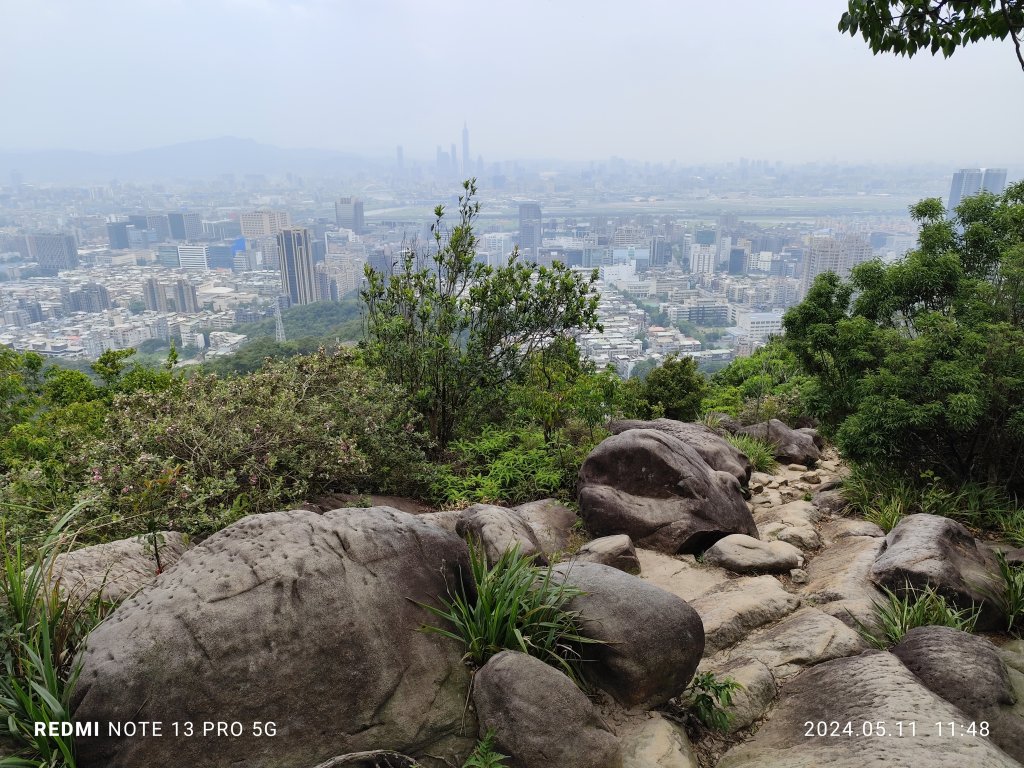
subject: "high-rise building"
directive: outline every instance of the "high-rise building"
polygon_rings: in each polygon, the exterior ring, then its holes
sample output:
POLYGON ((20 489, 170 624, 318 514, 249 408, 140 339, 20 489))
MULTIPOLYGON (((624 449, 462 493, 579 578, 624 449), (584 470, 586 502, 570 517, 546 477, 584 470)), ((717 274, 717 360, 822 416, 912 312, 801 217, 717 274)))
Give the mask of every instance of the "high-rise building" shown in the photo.
POLYGON ((174 245, 159 245, 156 249, 156 259, 158 264, 165 267, 177 269, 181 266, 178 253, 178 246, 174 245))
POLYGON ((172 282, 161 281, 155 278, 149 278, 144 284, 144 297, 147 310, 167 313, 172 312, 194 314, 199 312, 199 306, 196 288, 189 281, 180 279, 172 282))
POLYGON ((113 250, 121 250, 128 249, 130 246, 128 231, 128 227, 131 226, 127 221, 119 221, 115 222, 108 222, 106 225, 109 247, 113 250))
POLYGON ((462 132, 462 174, 463 178, 467 178, 473 174, 472 164, 470 159, 469 134, 467 125, 464 121, 464 126, 462 132))
POLYGON ((848 276, 852 268, 873 258, 873 252, 867 238, 856 235, 846 235, 838 237, 816 235, 811 237, 810 246, 807 252, 803 280, 804 296, 817 276, 826 272, 832 272, 844 278, 848 276))
POLYGON ((1002 194, 1006 187, 1007 169, 1003 168, 985 168, 981 185, 981 189, 986 192, 996 195, 1002 194))
POLYGON ((953 174, 949 196, 946 207, 948 214, 952 214, 956 207, 964 199, 977 195, 981 189, 983 175, 981 169, 962 169, 953 174))
POLYGON ((292 305, 310 304, 318 300, 318 280, 314 264, 309 230, 301 227, 290 227, 282 230, 278 235, 278 239, 282 292, 289 298, 292 305))
POLYGON ((288 212, 265 209, 261 209, 240 214, 240 233, 242 237, 249 238, 272 236, 278 235, 283 229, 288 227, 290 223, 288 212))
POLYGON ((61 292, 63 308, 67 312, 81 312, 96 313, 111 309, 111 304, 108 291, 104 286, 96 283, 87 283, 74 290, 64 287, 61 292))
POLYGON ((152 233, 151 242, 163 242, 170 239, 170 232, 168 218, 166 214, 136 214, 128 216, 128 223, 133 226, 138 230, 146 230, 152 233))
POLYGON ((77 246, 75 239, 72 235, 37 233, 26 236, 29 257, 37 262, 41 273, 49 275, 55 275, 60 271, 75 269, 79 265, 77 246))
POLYGON ((208 271, 210 268, 208 247, 205 245, 178 245, 177 250, 180 267, 188 271, 208 271))
POLYGON ((338 227, 352 230, 357 234, 361 234, 364 230, 364 203, 357 198, 353 197, 342 197, 337 200, 335 204, 336 223, 338 227))
POLYGON ((705 244, 695 242, 690 248, 690 272, 694 274, 715 274, 717 266, 717 247, 713 244, 705 244))
POLYGON ((201 239, 203 235, 203 228, 201 218, 198 213, 167 213, 170 239, 175 240, 195 241, 201 239))
POLYGON ((728 261, 728 273, 735 276, 747 274, 748 253, 745 248, 733 246, 730 250, 728 261))
POLYGON ((518 244, 521 254, 526 258, 535 262, 538 258, 539 250, 542 244, 542 214, 540 205, 533 203, 520 203, 519 208, 519 235, 518 244))

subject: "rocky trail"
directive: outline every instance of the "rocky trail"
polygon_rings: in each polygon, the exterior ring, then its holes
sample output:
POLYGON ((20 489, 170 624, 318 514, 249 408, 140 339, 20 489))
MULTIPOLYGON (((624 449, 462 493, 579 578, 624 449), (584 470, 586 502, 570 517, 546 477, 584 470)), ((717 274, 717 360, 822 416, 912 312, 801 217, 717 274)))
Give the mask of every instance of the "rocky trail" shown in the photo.
POLYGON ((391 506, 295 509, 246 518, 188 550, 176 539, 163 575, 145 578, 147 553, 137 541, 102 545, 64 556, 62 588, 127 593, 148 582, 91 634, 73 704, 76 719, 101 722, 137 721, 275 723, 275 737, 86 738, 79 743, 81 768, 181 765, 316 768, 339 756, 384 749, 412 756, 424 767, 460 766, 476 738, 490 731, 513 768, 787 768, 887 766, 1018 766, 1024 764, 1024 642, 989 633, 998 618, 988 591, 996 575, 994 552, 953 520, 925 515, 907 516, 887 537, 876 525, 846 516, 838 485, 846 468, 811 430, 792 430, 779 422, 742 429, 771 440, 783 464, 772 474, 752 473, 746 457, 706 425, 661 421, 617 423, 580 470, 580 513, 550 499, 510 508, 479 504, 459 511, 401 511, 391 506), (416 630, 432 619, 424 608, 459 585, 470 593, 467 537, 480 541, 492 564, 512 545, 554 567, 555 578, 582 591, 568 606, 581 614, 583 632, 603 643, 589 648, 583 672, 592 691, 589 697, 562 672, 520 652, 502 651, 475 672, 462 663, 463 646, 449 638, 416 630), (935 626, 914 629, 890 652, 870 648, 856 628, 874 623, 874 601, 907 585, 933 587, 957 605, 981 605, 977 635, 935 626), (688 738, 679 700, 695 673, 738 680, 727 733, 688 738), (581 521, 594 538, 580 542, 581 521))

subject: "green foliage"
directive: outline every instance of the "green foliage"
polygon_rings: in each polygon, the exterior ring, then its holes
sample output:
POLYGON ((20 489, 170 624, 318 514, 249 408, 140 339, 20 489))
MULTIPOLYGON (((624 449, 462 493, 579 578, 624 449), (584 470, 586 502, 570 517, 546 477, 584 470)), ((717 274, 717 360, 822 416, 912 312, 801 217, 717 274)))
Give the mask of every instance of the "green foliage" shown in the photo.
POLYGON ((1021 54, 1020 41, 1024 27, 1024 3, 1019 0, 849 0, 848 8, 839 21, 838 29, 855 37, 858 31, 874 53, 887 52, 910 57, 923 50, 949 57, 959 48, 984 39, 1005 39, 1009 36, 1014 44, 1020 64, 1024 69, 1024 59, 1021 54))
POLYGON ((986 596, 998 607, 1005 618, 1007 632, 1019 634, 1024 626, 1024 565, 1011 565, 1007 560, 1003 552, 997 552, 996 557, 999 567, 1001 582, 998 587, 994 588, 986 596))
POLYGON ((875 626, 870 627, 854 618, 858 631, 867 643, 879 649, 885 649, 898 644, 909 630, 923 626, 944 626, 967 632, 973 632, 981 609, 976 607, 958 609, 930 585, 916 590, 907 584, 903 596, 883 587, 885 597, 881 602, 872 600, 875 613, 875 626))
POLYGON ((507 428, 487 424, 478 437, 458 440, 450 445, 451 463, 436 466, 431 481, 431 496, 437 503, 456 506, 478 502, 512 505, 535 499, 551 496, 573 497, 578 468, 595 443, 584 434, 575 442, 567 440, 561 432, 552 440, 546 440, 541 429, 531 427, 507 428))
POLYGON ((754 471, 770 473, 776 469, 778 464, 774 456, 774 448, 766 442, 750 436, 741 434, 726 435, 725 439, 731 444, 745 454, 751 462, 754 471))
POLYGON ((683 696, 683 702, 701 724, 708 728, 721 732, 727 732, 731 721, 731 715, 728 709, 732 704, 732 694, 744 686, 729 677, 720 680, 711 672, 704 672, 695 676, 683 696))
POLYGON ((445 622, 444 626, 425 625, 423 631, 439 634, 462 643, 466 650, 464 659, 478 668, 501 650, 514 650, 533 656, 562 671, 581 686, 582 646, 600 642, 582 635, 579 612, 569 610, 566 605, 582 591, 566 584, 561 576, 548 567, 535 566, 531 559, 520 555, 518 544, 508 550, 489 568, 481 545, 471 541, 470 548, 472 577, 476 586, 475 598, 459 589, 440 599, 441 607, 422 606, 445 622))
POLYGON ((856 461, 888 468, 912 478, 930 471, 952 483, 1001 484, 1012 493, 1024 482, 1024 241, 1024 184, 1015 184, 999 198, 986 193, 962 202, 953 221, 947 220, 940 200, 926 200, 912 208, 912 215, 921 223, 920 248, 892 266, 870 261, 855 268, 848 282, 830 273, 817 277, 804 302, 785 313, 786 344, 813 379, 800 391, 806 407, 835 438, 843 454, 856 461))
POLYGON ((683 421, 693 421, 697 418, 707 387, 707 382, 693 358, 671 355, 662 364, 652 369, 642 378, 631 378, 622 385, 620 399, 624 415, 628 418, 650 419, 663 417, 683 421))
POLYGON ((720 412, 736 417, 743 423, 753 423, 773 418, 793 423, 805 417, 800 394, 801 387, 807 383, 808 377, 803 374, 797 357, 776 338, 750 356, 736 359, 712 375, 701 408, 703 412, 720 412))
POLYGON ((106 534, 132 535, 141 529, 172 528, 194 535, 209 534, 246 514, 271 511, 291 502, 331 491, 407 492, 420 469, 424 441, 416 432, 417 419, 399 395, 358 362, 351 352, 320 353, 271 363, 249 376, 223 379, 209 374, 177 381, 172 388, 158 392, 140 391, 120 397, 107 419, 105 437, 90 448, 83 493, 95 496, 112 525, 106 534))
POLYGON ((3 567, 0 571, 0 664, 4 668, 0 680, 0 738, 11 742, 18 751, 15 756, 0 760, 3 766, 45 766, 75 768, 74 747, 70 737, 35 735, 34 724, 71 721, 70 698, 79 669, 75 660, 88 634, 113 607, 98 598, 88 599, 60 592, 53 577, 55 557, 69 548, 74 538, 65 528, 80 510, 74 508, 56 524, 31 559, 27 558, 21 540, 8 541, 6 532, 0 529, 0 541, 4 554, 3 567))
POLYGON ((494 745, 494 731, 488 731, 484 738, 478 741, 472 752, 461 768, 506 768, 507 764, 505 761, 508 756, 496 752, 494 745))
POLYGON ((460 425, 475 423, 501 388, 518 377, 532 354, 565 332, 596 327, 597 295, 593 288, 596 272, 586 279, 559 263, 549 268, 523 263, 515 252, 506 267, 494 268, 476 261, 476 237, 472 225, 479 211, 475 181, 466 181, 459 205, 459 222, 449 230, 444 223, 444 206, 436 207, 432 253, 406 252, 392 276, 366 269, 366 288, 361 294, 366 306, 366 346, 368 362, 381 368, 386 379, 406 392, 426 419, 432 437, 442 449, 455 437, 460 425))

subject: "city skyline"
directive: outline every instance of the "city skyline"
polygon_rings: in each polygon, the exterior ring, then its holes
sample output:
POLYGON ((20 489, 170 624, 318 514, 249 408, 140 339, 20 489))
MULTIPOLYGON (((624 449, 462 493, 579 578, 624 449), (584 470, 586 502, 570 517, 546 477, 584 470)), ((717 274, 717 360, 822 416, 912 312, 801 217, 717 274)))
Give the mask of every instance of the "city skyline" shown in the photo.
POLYGON ((1024 102, 1006 96, 1021 90, 1009 48, 1001 42, 977 43, 958 53, 956 63, 924 56, 910 60, 871 55, 867 46, 835 29, 846 2, 794 2, 781 7, 750 2, 679 7, 649 0, 625 8, 609 3, 477 7, 460 1, 437 9, 406 1, 382 4, 216 0, 202 6, 106 0, 101 10, 60 0, 50 3, 13 2, 7 10, 9 42, 0 53, 0 66, 16 75, 0 82, 0 98, 22 108, 0 135, 0 150, 75 149, 106 152, 135 150, 233 135, 284 148, 313 148, 392 158, 401 145, 406 159, 431 159, 436 146, 458 145, 463 124, 472 132, 472 151, 489 159, 552 158, 580 161, 616 156, 643 161, 718 162, 744 156, 787 162, 818 160, 941 162, 956 166, 1017 165, 1024 153, 1009 131, 990 131, 992 122, 1008 125, 1024 122, 1024 102), (158 83, 188 84, 189 108, 176 109, 158 83), (172 69, 154 50, 206 50, 203 58, 176 57, 172 69), (315 120, 281 120, 316 102, 315 120), (303 56, 274 55, 301 39, 303 56), (339 89, 339 72, 358 72, 339 89), (256 42, 265 55, 250 56, 256 42))

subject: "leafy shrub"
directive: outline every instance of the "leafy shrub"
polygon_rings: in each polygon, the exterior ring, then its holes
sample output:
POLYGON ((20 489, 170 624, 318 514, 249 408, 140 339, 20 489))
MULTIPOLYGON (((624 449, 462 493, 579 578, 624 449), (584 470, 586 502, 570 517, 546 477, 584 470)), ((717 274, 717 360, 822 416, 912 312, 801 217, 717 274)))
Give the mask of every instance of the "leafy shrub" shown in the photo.
POLYGON ((579 613, 567 609, 568 602, 582 592, 556 577, 551 566, 544 568, 534 565, 532 559, 521 555, 517 545, 507 550, 492 567, 488 567, 482 547, 472 541, 470 547, 471 569, 477 592, 475 599, 458 591, 440 599, 441 607, 422 605, 431 613, 446 622, 446 626, 425 625, 422 630, 445 636, 462 643, 466 650, 464 659, 478 668, 501 650, 515 650, 535 657, 559 669, 581 686, 581 646, 599 642, 581 634, 579 613))
POLYGON ((476 746, 461 768, 506 768, 507 764, 505 760, 508 756, 496 752, 494 748, 494 731, 488 731, 484 738, 477 742, 476 746))
POLYGON ((773 472, 778 465, 774 455, 774 448, 766 442, 747 435, 738 434, 734 435, 728 435, 724 438, 731 444, 745 454, 752 464, 754 471, 769 473, 773 472))
POLYGON ((864 519, 877 525, 886 533, 890 532, 902 520, 905 515, 904 506, 899 498, 893 498, 881 502, 876 506, 871 506, 864 515, 864 519))
POLYGON ((996 554, 1002 583, 987 595, 995 605, 997 605, 1005 618, 1007 632, 1019 634, 1024 623, 1024 565, 1012 565, 1008 563, 1005 556, 1001 551, 996 554))
POLYGON ((711 671, 696 675, 683 695, 683 703, 703 726, 722 732, 726 732, 732 719, 728 709, 732 704, 732 693, 744 686, 730 678, 718 679, 711 671))
POLYGON ((580 465, 600 436, 598 431, 592 441, 586 433, 578 435, 576 442, 569 442, 566 432, 560 431, 549 442, 539 427, 505 428, 488 424, 476 438, 459 440, 451 444, 452 461, 436 469, 431 484, 431 495, 436 502, 448 505, 460 505, 477 502, 514 504, 549 496, 571 497, 574 493, 576 478, 580 465))
POLYGON ((4 551, 3 569, 0 573, 0 654, 3 673, 0 677, 0 737, 13 743, 19 754, 0 763, 12 766, 51 766, 55 768, 75 768, 74 746, 70 737, 35 735, 34 723, 71 721, 70 696, 79 672, 76 660, 88 634, 113 607, 98 598, 88 600, 60 592, 53 579, 54 558, 69 547, 74 538, 66 533, 66 525, 79 511, 73 508, 49 533, 30 561, 26 556, 20 540, 9 542, 5 532, 0 531, 0 543, 4 551))
POLYGON ((875 628, 870 627, 854 618, 858 631, 867 643, 877 648, 885 649, 897 644, 910 629, 923 626, 943 626, 973 633, 981 608, 958 609, 932 587, 928 586, 921 589, 914 589, 908 584, 903 596, 884 588, 885 600, 873 602, 875 613, 875 628))

